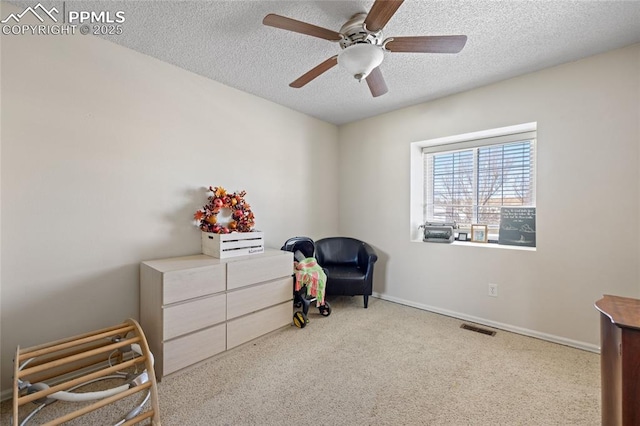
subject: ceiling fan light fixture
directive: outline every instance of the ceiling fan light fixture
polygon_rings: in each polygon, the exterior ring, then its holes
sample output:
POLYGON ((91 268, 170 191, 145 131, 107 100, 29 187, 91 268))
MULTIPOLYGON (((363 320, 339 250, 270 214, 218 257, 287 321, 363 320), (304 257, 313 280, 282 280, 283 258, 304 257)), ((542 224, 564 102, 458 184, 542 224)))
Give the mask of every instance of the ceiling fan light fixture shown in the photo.
POLYGON ((367 77, 371 71, 380 65, 384 59, 384 55, 380 47, 367 43, 359 43, 350 46, 342 50, 339 54, 337 59, 339 65, 345 69, 359 81, 361 81, 367 77))

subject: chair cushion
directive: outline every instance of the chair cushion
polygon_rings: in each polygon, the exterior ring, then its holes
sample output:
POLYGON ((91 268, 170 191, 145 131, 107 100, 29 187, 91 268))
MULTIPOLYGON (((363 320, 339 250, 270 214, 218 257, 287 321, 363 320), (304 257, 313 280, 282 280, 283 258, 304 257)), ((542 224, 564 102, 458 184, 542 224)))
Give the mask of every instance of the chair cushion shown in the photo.
POLYGON ((331 279, 335 281, 349 281, 353 280, 362 281, 365 275, 364 271, 363 271, 358 268, 351 265, 326 265, 323 267, 327 270, 327 274, 331 276, 331 279))
POLYGON ((347 295, 364 294, 366 283, 364 272, 355 266, 345 265, 329 265, 325 267, 328 279, 326 294, 331 295, 347 295))

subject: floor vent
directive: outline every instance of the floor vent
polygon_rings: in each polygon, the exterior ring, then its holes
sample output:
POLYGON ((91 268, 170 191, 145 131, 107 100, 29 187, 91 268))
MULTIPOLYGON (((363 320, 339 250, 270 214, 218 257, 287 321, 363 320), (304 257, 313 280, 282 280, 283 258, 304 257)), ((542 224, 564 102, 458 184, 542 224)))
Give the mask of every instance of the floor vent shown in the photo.
POLYGON ((463 329, 472 331, 491 336, 493 336, 497 333, 494 331, 482 328, 468 324, 464 323, 461 326, 463 329))

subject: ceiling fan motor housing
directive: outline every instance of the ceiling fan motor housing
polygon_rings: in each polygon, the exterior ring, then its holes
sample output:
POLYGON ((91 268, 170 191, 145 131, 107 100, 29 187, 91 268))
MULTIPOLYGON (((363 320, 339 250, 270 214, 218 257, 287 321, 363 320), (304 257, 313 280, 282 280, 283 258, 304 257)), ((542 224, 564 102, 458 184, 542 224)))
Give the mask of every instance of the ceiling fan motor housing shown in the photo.
POLYGON ((340 34, 344 37, 340 41, 340 46, 344 49, 355 44, 365 43, 378 46, 382 46, 382 31, 374 32, 368 31, 364 24, 367 14, 365 13, 358 13, 353 16, 344 24, 340 30, 340 34))

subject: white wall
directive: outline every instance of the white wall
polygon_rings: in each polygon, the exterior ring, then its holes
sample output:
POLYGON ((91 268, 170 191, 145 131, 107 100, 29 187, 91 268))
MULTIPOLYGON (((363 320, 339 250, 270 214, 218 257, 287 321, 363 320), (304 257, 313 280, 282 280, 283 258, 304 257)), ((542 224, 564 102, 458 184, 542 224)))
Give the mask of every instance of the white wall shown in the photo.
POLYGON ((364 239, 374 245, 380 255, 375 276, 375 291, 385 298, 596 350, 599 343, 598 314, 592 304, 604 294, 640 297, 639 251, 640 187, 639 177, 640 155, 640 44, 618 50, 340 127, 339 133, 340 183, 340 233, 364 239), (471 245, 462 246, 409 242, 409 210, 410 142, 519 124, 538 122, 537 163, 537 248, 535 252, 471 245), (487 297, 487 283, 499 284, 499 298, 487 297))
MULTIPOLYGON (((2 390, 9 390, 15 346, 27 347, 115 324, 129 317, 138 318, 139 262, 143 260, 200 253, 200 233, 191 220, 194 211, 207 201, 203 187, 221 185, 230 190, 245 189, 256 218, 256 227, 266 233, 267 246, 279 248, 288 237, 305 234, 315 238, 337 234, 337 203, 337 127, 96 38, 79 36, 2 36, 1 187, 2 202, 1 285, 1 356, 2 390)), ((11 5, 3 5, 3 17, 10 12, 11 5)))

